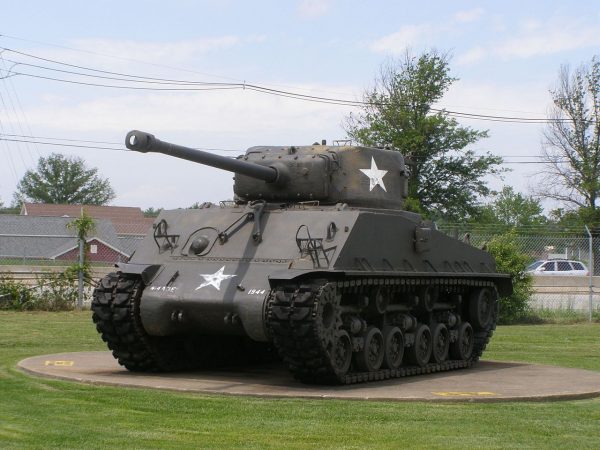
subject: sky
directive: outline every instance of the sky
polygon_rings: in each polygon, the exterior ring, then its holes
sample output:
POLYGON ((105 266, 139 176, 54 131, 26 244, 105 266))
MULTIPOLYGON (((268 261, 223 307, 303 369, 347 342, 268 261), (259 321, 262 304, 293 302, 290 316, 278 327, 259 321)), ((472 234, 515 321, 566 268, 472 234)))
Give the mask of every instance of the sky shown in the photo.
MULTIPOLYGON (((596 1, 431 1, 427 2, 330 0, 263 1, 208 0, 132 1, 2 1, 0 27, 0 201, 10 205, 17 184, 27 170, 35 169, 38 159, 54 152, 81 157, 110 181, 117 195, 112 205, 163 208, 187 207, 196 202, 232 199, 232 174, 161 155, 126 151, 122 143, 129 129, 148 131, 160 139, 233 157, 253 145, 306 145, 325 139, 329 142, 345 138, 344 121, 357 107, 319 103, 244 89, 245 84, 304 95, 359 101, 364 91, 372 87, 380 68, 409 51, 415 54, 434 49, 451 55, 451 75, 458 78, 438 106, 460 112, 497 116, 545 118, 551 103, 549 91, 555 86, 561 64, 576 68, 600 53, 600 4, 596 1), (208 90, 197 90, 201 83, 228 83, 208 90), (159 80, 180 80, 176 91, 159 80), (237 89, 213 89, 234 84, 237 89)), ((491 188, 510 186, 528 195, 541 177, 539 160, 544 125, 459 119, 460 124, 489 132, 489 137, 471 146, 475 152, 505 156, 505 178, 489 178, 491 188)))

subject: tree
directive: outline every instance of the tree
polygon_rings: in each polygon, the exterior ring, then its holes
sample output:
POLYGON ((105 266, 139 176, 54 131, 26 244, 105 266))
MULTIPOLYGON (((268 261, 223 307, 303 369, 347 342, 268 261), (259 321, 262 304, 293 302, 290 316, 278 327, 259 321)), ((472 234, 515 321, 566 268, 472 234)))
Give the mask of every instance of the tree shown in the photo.
POLYGON ((96 225, 95 221, 83 208, 79 217, 66 224, 67 229, 76 231, 79 244, 83 243, 84 247, 83 260, 71 266, 71 271, 69 272, 72 276, 82 270, 85 280, 91 280, 91 270, 88 263, 89 255, 89 246, 87 243, 88 236, 96 229, 96 225))
POLYGON ((569 66, 561 66, 559 73, 557 87, 550 91, 553 105, 549 116, 551 120, 544 131, 542 157, 544 162, 543 181, 538 192, 542 196, 560 201, 577 210, 582 219, 589 224, 600 220, 600 214, 598 202, 600 195, 600 60, 598 56, 594 56, 589 64, 582 65, 571 73, 569 66))
POLYGON ((522 228, 541 226, 547 224, 548 220, 543 213, 543 209, 539 200, 531 196, 524 196, 520 193, 515 193, 512 187, 508 186, 504 186, 501 192, 497 193, 493 201, 481 207, 473 221, 475 225, 496 225, 499 229, 522 228))
POLYGON ((478 131, 461 125, 444 110, 437 110, 432 106, 441 99, 456 79, 449 75, 449 56, 432 51, 415 58, 407 52, 403 58, 382 67, 374 88, 366 91, 364 95, 364 105, 360 114, 352 114, 346 119, 345 128, 350 138, 362 144, 374 146, 388 145, 402 152, 410 163, 409 186, 409 197, 406 203, 407 208, 452 221, 462 220, 474 212, 478 197, 489 195, 489 190, 483 178, 487 175, 500 173, 499 165, 503 159, 491 155, 477 156, 468 146, 487 136, 487 131, 478 131))
MULTIPOLYGON (((80 254, 78 264, 71 266, 72 271, 77 270, 78 286, 77 306, 80 310, 83 306, 84 284, 85 280, 91 280, 91 275, 88 260, 89 246, 87 243, 87 235, 95 229, 95 223, 93 218, 86 213, 82 206, 80 217, 67 224, 67 229, 75 229, 77 232, 80 254)), ((68 270, 64 273, 67 274, 68 270)))
POLYGON ((153 218, 158 217, 158 216, 163 209, 164 208, 158 208, 150 207, 144 210, 143 209, 143 213, 144 217, 153 218))
POLYGON ((115 194, 108 180, 99 177, 96 168, 88 169, 85 165, 83 159, 76 157, 69 157, 59 154, 53 154, 39 159, 36 171, 28 170, 18 184, 14 199, 18 203, 27 200, 34 202, 60 204, 80 204, 103 205, 115 198, 115 194))

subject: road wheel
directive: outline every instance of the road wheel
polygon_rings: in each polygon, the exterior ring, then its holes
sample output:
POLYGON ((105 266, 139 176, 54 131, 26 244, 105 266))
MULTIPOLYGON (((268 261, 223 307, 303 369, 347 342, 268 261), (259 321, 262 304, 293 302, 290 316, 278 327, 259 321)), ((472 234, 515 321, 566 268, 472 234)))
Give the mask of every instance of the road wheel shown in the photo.
POLYGON ((384 332, 384 340, 385 348, 383 366, 390 369, 396 369, 401 366, 404 353, 404 336, 399 327, 389 327, 384 332))
POLYGON ((431 361, 434 362, 439 363, 447 359, 449 352, 450 340, 449 331, 445 324, 439 323, 434 326, 432 334, 432 352, 431 361))
POLYGON ((484 329, 488 327, 491 321, 496 302, 496 297, 494 292, 488 288, 480 288, 473 291, 470 296, 469 303, 469 315, 472 326, 476 329, 484 329))
POLYGON ((464 322, 458 327, 457 340, 450 345, 450 355, 452 359, 459 360, 468 360, 472 355, 474 344, 474 334, 472 326, 468 322, 464 322))
POLYGON ((364 336, 364 346, 362 350, 356 353, 356 362, 359 368, 363 371, 376 371, 381 367, 384 357, 384 338, 378 327, 368 327, 364 336))
POLYGON ((413 346, 409 349, 409 356, 411 363, 423 367, 428 363, 431 357, 432 349, 432 336, 430 328, 426 325, 420 324, 415 332, 415 337, 413 346))
POLYGON ((352 343, 349 334, 344 330, 340 330, 338 333, 337 339, 332 349, 331 362, 332 360, 332 366, 335 372, 338 376, 342 376, 346 374, 350 367, 352 359, 352 343))

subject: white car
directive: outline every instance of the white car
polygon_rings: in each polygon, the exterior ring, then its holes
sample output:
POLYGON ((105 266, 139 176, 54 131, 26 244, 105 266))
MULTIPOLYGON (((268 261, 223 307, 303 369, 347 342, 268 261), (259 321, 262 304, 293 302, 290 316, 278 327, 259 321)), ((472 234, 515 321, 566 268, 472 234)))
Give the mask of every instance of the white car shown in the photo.
POLYGON ((582 262, 578 261, 562 259, 557 259, 555 260, 539 260, 529 265, 526 269, 526 272, 535 275, 571 276, 585 276, 589 275, 588 269, 582 262))

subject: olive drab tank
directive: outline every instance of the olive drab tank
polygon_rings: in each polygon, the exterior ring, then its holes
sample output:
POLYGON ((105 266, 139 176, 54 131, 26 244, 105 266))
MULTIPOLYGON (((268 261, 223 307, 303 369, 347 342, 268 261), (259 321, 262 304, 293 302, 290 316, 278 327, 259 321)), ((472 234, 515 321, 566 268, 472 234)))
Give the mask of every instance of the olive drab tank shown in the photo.
POLYGON ((126 136, 126 147, 139 152, 156 152, 234 172, 234 201, 202 204, 199 209, 161 211, 151 232, 139 245, 128 263, 118 264, 118 271, 103 278, 95 290, 92 305, 94 323, 120 364, 133 371, 166 371, 243 364, 280 357, 297 379, 310 383, 347 384, 470 367, 479 359, 495 328, 498 314, 498 297, 512 293, 511 278, 497 272, 493 258, 487 253, 437 231, 434 224, 402 208, 407 194, 408 173, 401 152, 368 147, 315 145, 282 147, 266 146, 250 147, 244 156, 228 158, 160 141, 148 133, 133 131, 126 136))

